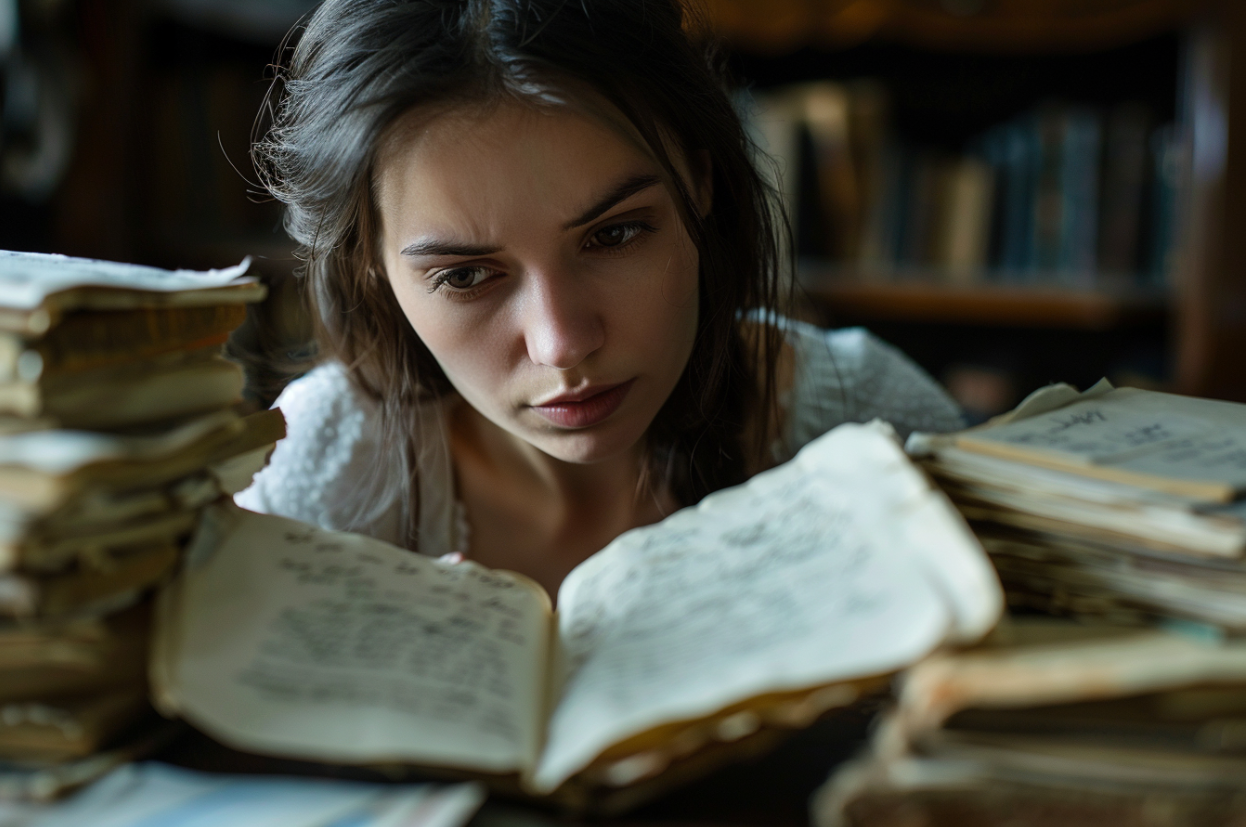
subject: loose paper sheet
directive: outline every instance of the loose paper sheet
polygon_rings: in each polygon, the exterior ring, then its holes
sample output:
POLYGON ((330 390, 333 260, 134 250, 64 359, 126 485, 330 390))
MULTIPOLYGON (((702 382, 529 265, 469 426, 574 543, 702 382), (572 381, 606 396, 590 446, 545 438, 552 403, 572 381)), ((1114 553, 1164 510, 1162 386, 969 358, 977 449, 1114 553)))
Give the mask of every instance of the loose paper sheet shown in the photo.
POLYGON ((844 425, 806 447, 793 462, 754 478, 746 485, 718 493, 654 526, 627 533, 571 573, 559 593, 560 633, 568 671, 535 780, 537 788, 554 789, 613 743, 660 724, 700 717, 754 695, 886 673, 907 665, 945 640, 978 637, 992 626, 1003 605, 999 586, 980 547, 944 498, 912 467, 884 426, 844 425))
POLYGON ((548 648, 548 599, 534 583, 504 572, 491 572, 473 564, 446 565, 365 536, 323 531, 298 522, 221 505, 209 510, 192 552, 192 564, 161 619, 155 691, 214 736, 245 749, 341 762, 391 760, 501 772, 515 771, 530 764, 538 747, 540 708, 548 648))
POLYGON ((55 254, 29 253, 0 250, 0 306, 25 310, 37 308, 52 294, 73 288, 85 286, 166 293, 213 288, 239 284, 258 283, 256 279, 243 276, 250 265, 250 258, 232 267, 210 271, 168 270, 153 267, 63 256, 55 254))
POLYGON ((93 827, 206 827, 220 824, 234 827, 463 827, 483 802, 485 791, 476 783, 447 786, 428 784, 389 785, 324 779, 226 775, 196 772, 152 762, 123 766, 65 801, 15 808, 0 807, 0 823, 6 827, 73 827, 90 823, 93 827))

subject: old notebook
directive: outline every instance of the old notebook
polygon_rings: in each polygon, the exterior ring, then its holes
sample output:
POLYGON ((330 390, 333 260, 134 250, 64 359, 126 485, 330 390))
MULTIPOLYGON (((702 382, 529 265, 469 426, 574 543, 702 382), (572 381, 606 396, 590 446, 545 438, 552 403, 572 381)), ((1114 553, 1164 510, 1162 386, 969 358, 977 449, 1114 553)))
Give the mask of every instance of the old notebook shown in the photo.
MULTIPOLYGON (((1020 407, 1008 423, 991 423, 955 435, 953 444, 964 451, 1005 458, 1097 479, 1119 482, 1180 496, 1219 502, 1229 502, 1246 489, 1246 405, 1129 388, 1115 389, 1105 382, 1081 395, 1069 397, 1057 406, 1060 387, 1043 391, 1053 409, 1030 415, 1020 407)), ((1044 396, 1036 394, 1032 401, 1041 402, 1044 396)))
POLYGON ((0 413, 52 421, 64 428, 105 430, 125 428, 220 409, 240 402, 245 376, 238 365, 221 357, 219 345, 192 352, 173 352, 127 364, 26 381, 0 382, 0 413))
POLYGON ((195 307, 161 307, 103 312, 76 312, 68 314, 53 328, 38 338, 0 332, 0 382, 28 382, 129 363, 176 351, 192 351, 224 344, 230 333, 245 321, 247 310, 241 303, 195 307))
MULTIPOLYGON (((38 431, 13 435, 0 442, 0 494, 9 506, 33 514, 48 515, 90 492, 102 490, 124 492, 173 482, 211 466, 260 451, 285 436, 285 422, 279 410, 273 409, 240 417, 229 411, 220 411, 175 424, 124 435, 76 431, 38 431)), ((13 565, 0 557, 0 569, 13 565)), ((5 536, 0 524, 0 537, 5 536)))
POLYGON ((112 613, 70 617, 30 622, 0 621, 0 703, 112 692, 143 686, 149 641, 151 604, 148 600, 112 613))
POLYGON ((1242 597, 1246 574, 1246 500, 1220 501, 1238 492, 1246 476, 1246 405, 1130 389, 1114 389, 1105 381, 1081 395, 1067 385, 1039 389, 1012 412, 980 427, 954 434, 912 436, 908 447, 970 522, 998 570, 1011 605, 1126 623, 1162 619, 1208 624, 1237 635, 1246 630, 1246 610, 1242 597))
POLYGON ((778 727, 798 727, 948 642, 974 641, 993 626, 1003 603, 997 580, 978 544, 949 503, 908 461, 887 425, 844 425, 806 447, 795 460, 650 526, 626 533, 571 572, 559 591, 555 613, 549 595, 524 577, 471 564, 448 565, 377 541, 223 506, 208 512, 183 575, 163 594, 151 672, 157 704, 236 748, 262 753, 348 763, 394 762, 518 778, 524 790, 536 795, 627 787, 661 775, 702 749, 778 727))
POLYGON ((1017 617, 1003 622, 984 646, 961 652, 941 652, 906 672, 897 708, 882 719, 865 754, 838 769, 814 800, 814 823, 822 827, 868 827, 899 824, 948 825, 1018 824, 1035 825, 1237 825, 1246 814, 1246 760, 1241 751, 1246 718, 1246 649, 1240 641, 1217 643, 1154 630, 1078 624, 1047 618, 1017 617))
POLYGON ((114 310, 170 306, 183 307, 249 303, 263 299, 267 289, 255 279, 245 276, 250 260, 230 268, 200 272, 183 270, 171 271, 152 267, 47 254, 6 251, 0 250, 0 330, 31 336, 40 336, 59 323, 65 313, 76 310, 114 310))

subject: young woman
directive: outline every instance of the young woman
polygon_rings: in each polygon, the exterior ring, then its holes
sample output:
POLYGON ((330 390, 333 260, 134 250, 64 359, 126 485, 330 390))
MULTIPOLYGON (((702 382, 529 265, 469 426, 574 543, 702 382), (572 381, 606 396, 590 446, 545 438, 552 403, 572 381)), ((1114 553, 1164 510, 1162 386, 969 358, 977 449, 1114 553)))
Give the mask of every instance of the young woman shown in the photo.
POLYGON ((553 591, 570 569, 627 529, 649 523, 793 455, 802 445, 840 422, 887 418, 901 431, 954 429, 960 414, 933 382, 897 352, 858 329, 829 333, 782 319, 782 242, 772 194, 753 165, 752 148, 685 6, 677 0, 327 0, 311 18, 297 43, 271 133, 255 149, 269 188, 287 207, 287 228, 301 246, 323 362, 280 395, 290 434, 238 502, 245 507, 371 534, 427 554, 459 553, 482 564, 526 573, 553 591))

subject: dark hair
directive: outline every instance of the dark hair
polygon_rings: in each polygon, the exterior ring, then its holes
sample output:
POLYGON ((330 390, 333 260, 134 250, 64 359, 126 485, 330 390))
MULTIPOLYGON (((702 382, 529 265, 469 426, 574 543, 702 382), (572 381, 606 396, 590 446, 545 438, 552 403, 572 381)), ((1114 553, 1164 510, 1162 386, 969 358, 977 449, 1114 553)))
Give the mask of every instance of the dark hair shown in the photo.
MULTIPOLYGON (((670 0, 326 0, 306 22, 287 70, 278 70, 282 94, 267 135, 253 147, 258 171, 270 192, 287 206, 286 228, 299 246, 322 357, 341 360, 356 388, 379 404, 388 443, 413 446, 420 436, 410 433, 413 407, 452 390, 434 359, 410 326, 390 290, 376 247, 372 176, 378 142, 399 117, 413 108, 518 100, 541 106, 590 104, 617 111, 660 167, 700 256, 700 324, 688 366, 647 433, 648 461, 642 480, 662 480, 683 505, 744 479, 750 466, 763 459, 776 417, 774 376, 780 343, 773 325, 759 324, 756 336, 741 334, 741 323, 750 311, 766 316, 780 307, 785 249, 779 202, 752 162, 754 149, 728 96, 707 32, 686 4, 670 0), (670 144, 687 157, 704 152, 712 164, 712 208, 703 217, 667 149, 670 144)), ((411 450, 406 453, 408 495, 417 496, 411 450)), ((416 542, 418 502, 408 512, 409 543, 416 542)))

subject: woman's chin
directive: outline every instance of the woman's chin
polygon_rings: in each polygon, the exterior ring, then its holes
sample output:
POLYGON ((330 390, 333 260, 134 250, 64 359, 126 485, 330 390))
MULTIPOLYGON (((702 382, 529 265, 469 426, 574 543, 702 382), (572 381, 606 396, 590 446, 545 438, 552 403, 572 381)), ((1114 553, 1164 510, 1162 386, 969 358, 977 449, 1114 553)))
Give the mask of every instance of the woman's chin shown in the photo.
POLYGON ((564 462, 575 464, 592 464, 618 458, 634 451, 643 437, 643 429, 632 433, 633 429, 618 427, 606 427, 602 426, 576 430, 562 430, 546 431, 530 436, 528 441, 547 455, 564 462))

